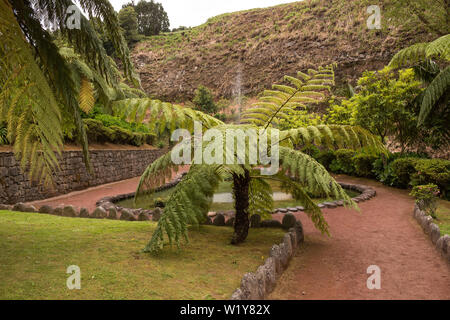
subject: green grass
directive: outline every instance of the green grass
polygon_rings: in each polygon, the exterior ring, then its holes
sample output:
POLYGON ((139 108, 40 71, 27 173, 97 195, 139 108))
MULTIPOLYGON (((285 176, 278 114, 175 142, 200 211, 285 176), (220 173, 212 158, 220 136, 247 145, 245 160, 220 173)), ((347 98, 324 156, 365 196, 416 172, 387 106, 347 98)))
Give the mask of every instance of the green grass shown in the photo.
MULTIPOLYGON (((159 198, 166 202, 169 197, 174 189, 170 189, 160 192, 156 193, 152 195, 147 196, 143 196, 138 199, 135 204, 134 199, 127 199, 120 202, 117 205, 128 208, 133 208, 154 209, 154 201, 159 198)), ((282 201, 274 201, 274 208, 286 208, 300 206, 304 205, 301 201, 291 200, 286 200, 282 201)), ((214 212, 234 210, 234 203, 213 203, 210 210, 214 212)), ((232 191, 231 182, 222 182, 218 187, 215 193, 227 193, 232 191)), ((272 188, 272 192, 281 192, 280 183, 272 181, 268 181, 272 188)), ((332 199, 322 198, 317 198, 312 200, 316 203, 320 203, 328 201, 332 201, 332 199)), ((345 190, 350 197, 355 197, 361 193, 349 190, 345 190)))
POLYGON ((140 252, 148 241, 156 225, 151 222, 131 222, 89 219, 76 219, 37 214, 0 211, 0 299, 227 299, 238 286, 244 273, 254 271, 267 255, 271 245, 281 241, 283 234, 282 230, 262 229, 251 230, 248 240, 238 247, 229 245, 233 229, 207 226, 190 229, 190 244, 185 246, 180 250, 168 248, 160 256, 154 256, 140 252), (68 290, 66 286, 67 277, 66 270, 69 265, 78 265, 81 269, 81 290, 68 290))
POLYGON ((441 232, 442 235, 449 234, 450 236, 450 201, 441 200, 439 203, 439 207, 438 207, 436 215, 437 217, 437 224, 439 225, 441 232))

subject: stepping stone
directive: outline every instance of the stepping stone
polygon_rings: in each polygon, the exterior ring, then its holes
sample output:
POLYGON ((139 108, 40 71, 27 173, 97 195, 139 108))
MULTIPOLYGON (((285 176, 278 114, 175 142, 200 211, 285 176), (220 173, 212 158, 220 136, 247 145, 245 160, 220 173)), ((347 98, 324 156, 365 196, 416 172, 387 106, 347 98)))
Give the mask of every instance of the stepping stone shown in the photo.
POLYGON ((303 211, 306 209, 302 206, 297 206, 299 207, 296 207, 298 211, 303 211))
POLYGON ((327 207, 323 204, 321 203, 317 205, 320 209, 323 209, 327 207))
POLYGON ((324 202, 323 204, 328 208, 337 208, 337 207, 336 203, 332 202, 324 202))
POLYGON ((295 206, 295 209, 294 207, 292 208, 288 208, 288 212, 289 211, 294 213, 299 211, 298 210, 295 206))
POLYGON ((288 209, 282 208, 280 208, 276 210, 280 213, 288 213, 288 209))
POLYGON ((336 201, 335 204, 338 206, 344 206, 344 203, 341 199, 340 201, 336 201))

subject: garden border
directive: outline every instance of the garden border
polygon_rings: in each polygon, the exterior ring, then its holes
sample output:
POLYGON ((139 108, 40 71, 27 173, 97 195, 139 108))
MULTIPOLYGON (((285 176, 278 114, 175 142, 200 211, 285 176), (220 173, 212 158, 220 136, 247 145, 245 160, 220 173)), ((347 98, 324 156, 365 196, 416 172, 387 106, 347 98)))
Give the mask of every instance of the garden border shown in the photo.
POLYGON ((448 235, 441 236, 440 228, 437 224, 433 223, 433 218, 425 213, 425 212, 421 210, 416 203, 413 212, 413 216, 422 228, 425 234, 429 235, 430 239, 435 246, 435 247, 441 255, 443 257, 450 263, 450 236, 448 235))

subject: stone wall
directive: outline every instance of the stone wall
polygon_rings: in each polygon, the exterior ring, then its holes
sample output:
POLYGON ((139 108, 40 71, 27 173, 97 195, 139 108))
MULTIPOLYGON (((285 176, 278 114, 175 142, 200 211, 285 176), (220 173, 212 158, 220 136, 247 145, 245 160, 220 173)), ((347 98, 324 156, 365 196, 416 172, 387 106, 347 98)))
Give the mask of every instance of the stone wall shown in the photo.
POLYGON ((71 151, 63 152, 60 162, 60 170, 55 177, 56 185, 54 189, 50 190, 29 181, 26 174, 22 173, 18 162, 15 158, 13 152, 0 152, 0 203, 9 203, 9 204, 39 200, 80 190, 95 186, 140 176, 148 165, 157 159, 164 151, 159 150, 99 150, 91 151, 90 155, 94 173, 89 175, 84 164, 81 151, 71 151))

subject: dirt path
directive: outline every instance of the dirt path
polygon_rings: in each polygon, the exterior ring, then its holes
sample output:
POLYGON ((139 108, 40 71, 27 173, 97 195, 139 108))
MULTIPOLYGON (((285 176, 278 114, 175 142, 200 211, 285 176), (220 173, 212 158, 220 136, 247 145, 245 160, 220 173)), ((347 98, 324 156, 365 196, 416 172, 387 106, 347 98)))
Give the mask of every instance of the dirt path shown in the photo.
POLYGON ((304 213, 297 215, 304 225, 306 237, 305 243, 281 278, 274 293, 270 297, 270 299, 287 299, 291 300, 304 299, 450 299, 450 266, 437 252, 429 239, 412 217, 413 201, 404 190, 389 188, 371 180, 345 177, 337 177, 338 181, 358 183, 373 186, 377 192, 377 197, 360 205, 361 213, 344 209, 324 210, 332 235, 332 239, 322 235, 313 226, 304 213), (381 290, 368 290, 366 283, 368 278, 367 269, 371 264, 381 267, 381 290))

